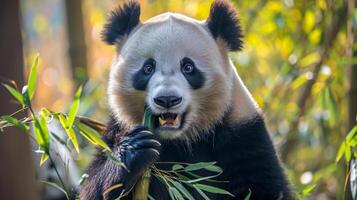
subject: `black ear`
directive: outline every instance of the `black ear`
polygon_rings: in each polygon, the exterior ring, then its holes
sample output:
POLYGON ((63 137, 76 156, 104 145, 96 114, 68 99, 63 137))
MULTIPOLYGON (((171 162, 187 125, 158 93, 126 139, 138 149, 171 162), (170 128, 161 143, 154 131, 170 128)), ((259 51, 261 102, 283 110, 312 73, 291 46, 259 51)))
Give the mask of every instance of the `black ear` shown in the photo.
POLYGON ((123 5, 112 11, 108 20, 104 27, 104 29, 102 32, 102 40, 111 45, 115 44, 114 43, 130 33, 134 27, 138 25, 140 21, 139 16, 140 18, 140 6, 138 2, 136 1, 130 1, 128 2, 123 5))
POLYGON ((215 39, 219 37, 223 39, 226 43, 229 50, 234 51, 241 50, 243 43, 241 39, 243 37, 238 17, 237 12, 233 6, 228 1, 224 0, 216 0, 211 4, 210 14, 207 20, 207 24, 210 31, 215 39))

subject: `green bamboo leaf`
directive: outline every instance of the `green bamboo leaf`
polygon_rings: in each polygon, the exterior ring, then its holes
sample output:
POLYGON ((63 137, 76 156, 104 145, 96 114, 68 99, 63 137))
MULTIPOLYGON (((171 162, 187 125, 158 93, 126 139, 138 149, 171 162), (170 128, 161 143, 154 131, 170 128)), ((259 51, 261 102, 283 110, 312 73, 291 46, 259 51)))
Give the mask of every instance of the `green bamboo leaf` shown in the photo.
POLYGON ((304 197, 307 196, 315 189, 316 185, 317 184, 311 184, 309 185, 303 189, 302 194, 304 197))
POLYGON ((251 190, 249 188, 249 192, 248 195, 243 199, 245 200, 249 200, 251 196, 251 190))
POLYGON ((175 188, 183 194, 186 198, 190 200, 194 200, 194 198, 186 188, 179 182, 175 181, 171 179, 169 179, 169 180, 175 188))
POLYGON ((169 191, 171 199, 184 200, 183 196, 181 194, 177 189, 173 187, 169 187, 169 191), (174 198, 171 197, 174 196, 174 198))
POLYGON ((185 169, 183 168, 185 167, 180 164, 176 164, 172 166, 172 170, 177 171, 175 170, 185 169))
POLYGON ((67 199, 69 199, 69 197, 66 191, 64 191, 66 190, 62 188, 58 185, 56 183, 44 181, 40 181, 43 183, 49 186, 53 187, 57 189, 63 193, 64 193, 67 199))
POLYGON ((189 178, 188 177, 183 175, 179 173, 175 173, 178 177, 180 181, 187 181, 191 179, 189 178))
POLYGON ((22 94, 14 88, 11 86, 6 84, 2 84, 13 97, 20 103, 21 103, 21 105, 25 106, 24 100, 22 94))
POLYGON ((209 193, 223 194, 228 195, 234 197, 234 195, 227 191, 220 188, 208 185, 200 184, 194 184, 194 186, 204 191, 211 192, 209 193))
POLYGON ((208 170, 208 171, 220 173, 223 172, 222 168, 218 167, 220 166, 212 165, 208 165, 210 166, 206 166, 204 169, 208 170))
POLYGON ((30 107, 31 107, 31 102, 28 91, 28 87, 26 84, 22 89, 22 94, 25 106, 30 107))
POLYGON ((82 86, 80 86, 76 92, 71 106, 69 112, 67 121, 67 125, 68 127, 72 127, 74 121, 77 114, 80 102, 80 98, 82 91, 82 86))
POLYGON ((73 128, 68 126, 67 118, 62 114, 58 114, 59 120, 65 130, 65 131, 67 135, 71 141, 76 151, 79 153, 79 147, 77 139, 75 132, 73 128))
POLYGON ((109 151, 111 151, 107 144, 102 140, 97 131, 96 131, 90 127, 85 124, 76 121, 75 124, 80 131, 80 134, 86 138, 87 140, 96 145, 98 145, 105 149, 106 149, 109 151))
POLYGON ((349 132, 346 137, 346 141, 351 141, 355 136, 357 132, 357 125, 353 127, 349 132))
POLYGON ((146 126, 150 129, 148 130, 153 130, 154 128, 154 124, 152 112, 150 109, 150 108, 147 107, 145 110, 144 115, 143 122, 144 126, 146 126))
POLYGON ((170 197, 171 200, 176 200, 176 198, 172 190, 172 187, 169 187, 168 190, 170 197))
POLYGON ((206 167, 214 165, 217 162, 200 162, 198 163, 190 164, 184 168, 184 171, 189 172, 189 171, 193 171, 203 169, 207 168, 206 167))
POLYGON ((218 174, 210 176, 203 177, 195 179, 192 179, 185 182, 187 183, 191 183, 189 184, 194 183, 210 179, 214 178, 220 175, 222 173, 218 173, 218 174))
POLYGON ((345 151, 345 140, 341 145, 337 153, 336 159, 334 160, 337 162, 341 159, 345 151))
POLYGON ((36 140, 39 146, 47 153, 48 153, 49 147, 49 137, 42 128, 40 122, 40 120, 33 116, 33 124, 35 135, 36 140))
POLYGON ((206 200, 210 200, 210 199, 201 189, 194 185, 193 186, 200 195, 206 200))
POLYGON ((47 153, 43 153, 40 160, 40 166, 42 166, 46 161, 49 157, 47 153))
POLYGON ((33 97, 35 93, 35 92, 37 77, 37 72, 39 60, 39 55, 36 55, 34 62, 32 64, 29 76, 27 86, 28 84, 28 90, 29 98, 31 101, 33 97))
POLYGON ((14 126, 19 128, 26 132, 29 130, 29 127, 25 124, 21 122, 17 119, 7 115, 6 116, 2 116, 3 121, 4 120, 10 124, 14 125, 14 126))
POLYGON ((351 148, 348 142, 346 142, 345 145, 345 161, 348 163, 351 159, 351 148))
POLYGON ((47 124, 45 117, 40 115, 39 119, 40 129, 42 131, 43 141, 44 139, 44 144, 47 150, 49 149, 49 147, 50 139, 49 134, 50 136, 47 124))

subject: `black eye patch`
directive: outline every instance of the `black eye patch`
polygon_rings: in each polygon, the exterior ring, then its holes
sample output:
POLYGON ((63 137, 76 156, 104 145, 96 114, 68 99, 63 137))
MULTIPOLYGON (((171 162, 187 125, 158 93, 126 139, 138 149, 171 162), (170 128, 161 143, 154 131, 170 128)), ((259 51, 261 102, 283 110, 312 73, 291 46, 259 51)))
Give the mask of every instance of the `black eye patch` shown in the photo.
POLYGON ((135 73, 132 80, 133 82, 133 87, 138 90, 145 90, 150 79, 154 73, 155 72, 156 62, 154 59, 150 58, 144 62, 144 63, 141 69, 135 73))
POLYGON ((205 81, 205 78, 202 72, 197 68, 196 68, 194 63, 190 58, 186 57, 184 57, 181 61, 180 63, 181 67, 181 71, 182 73, 193 89, 198 89, 202 87, 205 81))

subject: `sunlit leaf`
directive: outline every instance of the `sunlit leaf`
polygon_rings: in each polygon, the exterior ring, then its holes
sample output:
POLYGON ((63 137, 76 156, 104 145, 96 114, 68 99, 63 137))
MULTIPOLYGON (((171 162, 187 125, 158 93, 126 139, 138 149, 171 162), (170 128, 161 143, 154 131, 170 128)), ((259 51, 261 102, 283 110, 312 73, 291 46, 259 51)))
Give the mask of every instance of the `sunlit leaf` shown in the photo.
POLYGON ((40 166, 41 166, 46 162, 49 157, 47 153, 43 153, 40 160, 40 166))
POLYGON ((302 190, 302 194, 305 198, 307 196, 315 189, 316 185, 317 184, 312 184, 310 185, 309 185, 302 190))
POLYGON ((35 59, 31 67, 31 68, 29 76, 27 86, 28 84, 28 90, 29 98, 31 101, 35 93, 37 77, 37 72, 39 60, 39 55, 36 55, 35 59))
POLYGON ((93 129, 85 124, 84 124, 80 122, 74 124, 80 129, 80 134, 84 136, 87 140, 96 145, 98 145, 107 150, 111 151, 107 144, 103 141, 98 133, 93 129))
POLYGON ((6 84, 2 84, 13 97, 20 103, 21 103, 21 105, 25 106, 24 100, 22 94, 14 88, 11 86, 6 84))
POLYGON ((341 158, 345 152, 345 142, 343 142, 340 147, 338 151, 336 156, 336 160, 334 161, 338 162, 341 158))
POLYGON ((43 122, 44 118, 40 116, 40 118, 38 119, 34 117, 33 118, 33 122, 35 135, 38 145, 45 150, 46 154, 49 150, 49 140, 48 129, 46 123, 46 121, 43 122), (45 125, 42 124, 44 123, 45 125))
POLYGON ((66 189, 64 189, 55 183, 53 182, 41 181, 41 182, 46 184, 57 189, 63 193, 65 194, 63 195, 65 195, 68 200, 69 198, 69 197, 66 191, 64 190, 66 189))
POLYGON ((29 130, 29 127, 25 124, 21 122, 17 119, 11 116, 5 115, 7 116, 2 116, 2 119, 11 124, 14 125, 14 126, 19 128, 26 132, 29 130))
POLYGON ((59 114, 61 115, 58 115, 59 119, 60 122, 65 130, 65 131, 67 134, 67 135, 71 141, 74 147, 79 154, 79 147, 77 139, 75 132, 73 128, 68 126, 67 120, 65 116, 63 114, 59 114))
POLYGON ((39 120, 40 125, 44 135, 44 140, 46 144, 46 146, 49 146, 50 139, 49 135, 49 131, 45 117, 40 115, 39 120))
POLYGON ((345 145, 345 161, 348 163, 351 159, 351 148, 348 142, 346 142, 345 145))
POLYGON ((355 136, 357 132, 357 125, 353 127, 347 135, 346 140, 347 141, 351 141, 355 136))
POLYGON ((308 77, 306 73, 302 74, 296 79, 291 83, 291 88, 294 90, 298 89, 300 87, 305 83, 308 81, 308 77))
POLYGON ((77 114, 80 103, 80 98, 82 90, 82 86, 80 86, 76 92, 71 106, 69 112, 67 121, 67 125, 68 127, 72 127, 74 121, 77 114))

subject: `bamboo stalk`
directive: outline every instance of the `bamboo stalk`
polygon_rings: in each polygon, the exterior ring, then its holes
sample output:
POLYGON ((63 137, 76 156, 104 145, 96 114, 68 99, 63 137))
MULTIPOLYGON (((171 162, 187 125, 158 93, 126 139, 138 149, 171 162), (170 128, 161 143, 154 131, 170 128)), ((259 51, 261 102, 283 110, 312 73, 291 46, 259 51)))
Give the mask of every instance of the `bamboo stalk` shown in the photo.
MULTIPOLYGON (((150 168, 146 170, 143 175, 138 181, 135 186, 133 193, 133 200, 146 200, 148 199, 148 195, 150 182, 151 173, 150 168)), ((143 119, 143 124, 149 128, 149 130, 153 130, 152 115, 151 110, 147 108, 146 107, 145 113, 143 119)))

